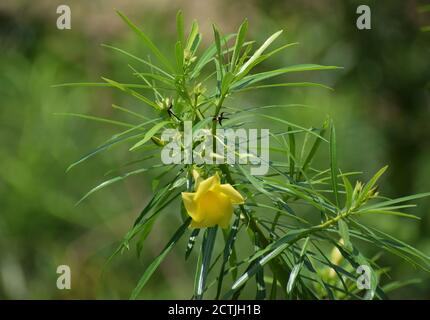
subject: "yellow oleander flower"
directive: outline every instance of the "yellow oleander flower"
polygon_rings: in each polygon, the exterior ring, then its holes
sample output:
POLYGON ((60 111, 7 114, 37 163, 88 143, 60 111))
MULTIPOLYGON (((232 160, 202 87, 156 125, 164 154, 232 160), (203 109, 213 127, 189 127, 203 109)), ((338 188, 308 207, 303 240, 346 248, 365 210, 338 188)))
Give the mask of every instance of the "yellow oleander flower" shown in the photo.
POLYGON ((221 184, 218 174, 201 181, 201 179, 196 172, 192 172, 196 183, 196 192, 192 193, 188 192, 182 192, 182 198, 188 214, 192 219, 190 227, 195 228, 214 227, 212 226, 218 225, 223 228, 228 228, 233 212, 233 204, 243 204, 244 202, 242 195, 229 184, 221 184))

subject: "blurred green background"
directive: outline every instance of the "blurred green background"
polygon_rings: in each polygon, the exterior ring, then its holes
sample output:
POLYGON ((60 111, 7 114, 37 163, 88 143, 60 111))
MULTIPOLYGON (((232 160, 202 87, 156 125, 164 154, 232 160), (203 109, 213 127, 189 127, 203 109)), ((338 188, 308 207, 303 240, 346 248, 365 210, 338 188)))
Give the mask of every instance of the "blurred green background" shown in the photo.
MULTIPOLYGON (((333 87, 334 93, 320 88, 276 89, 240 98, 247 104, 305 103, 314 107, 309 110, 290 110, 278 115, 306 126, 319 126, 329 114, 337 125, 339 164, 343 170, 359 170, 365 179, 386 163, 391 167, 381 183, 382 194, 393 197, 430 190, 430 33, 420 31, 421 27, 429 23, 430 13, 420 13, 418 8, 426 2, 408 0, 371 1, 319 0, 243 0, 239 1, 211 0, 171 1, 167 0, 75 1, 4 1, 0 5, 0 299, 32 299, 127 298, 144 268, 166 243, 175 227, 171 219, 180 219, 172 206, 150 236, 140 260, 133 249, 112 261, 102 277, 101 270, 117 243, 152 194, 151 183, 154 173, 139 175, 100 191, 78 206, 74 204, 91 188, 103 180, 105 174, 132 158, 126 147, 113 148, 66 173, 68 165, 110 137, 117 130, 114 126, 56 115, 62 112, 82 113, 125 120, 124 115, 110 107, 112 103, 143 108, 114 90, 98 88, 52 88, 53 83, 99 81, 101 75, 118 80, 131 78, 127 58, 100 47, 101 43, 113 44, 136 54, 146 55, 145 49, 116 15, 114 9, 120 9, 147 32, 166 53, 172 52, 175 34, 175 12, 181 7, 188 23, 195 18, 200 23, 205 43, 212 40, 211 23, 216 23, 225 33, 234 32, 245 16, 250 20, 250 36, 260 41, 278 29, 286 30, 282 37, 283 42, 299 41, 300 45, 269 61, 262 69, 300 63, 313 63, 343 66, 343 70, 301 75, 296 78, 324 83, 333 87), (63 263, 72 268, 72 291, 56 289, 56 267, 63 263), (70 5, 72 12, 72 30, 56 29, 56 7, 61 4, 70 5), (372 9, 372 30, 356 29, 356 7, 367 3, 372 9)), ((194 260, 184 263, 184 243, 170 254, 143 292, 141 298, 191 298, 194 272, 194 260)), ((422 199, 411 212, 423 218, 419 223, 396 218, 369 217, 366 221, 430 254, 430 199, 422 199)), ((430 299, 430 277, 389 254, 384 254, 379 264, 390 267, 393 280, 404 280, 419 277, 423 282, 392 292, 391 298, 430 299)), ((328 162, 321 154, 322 168, 328 162)))

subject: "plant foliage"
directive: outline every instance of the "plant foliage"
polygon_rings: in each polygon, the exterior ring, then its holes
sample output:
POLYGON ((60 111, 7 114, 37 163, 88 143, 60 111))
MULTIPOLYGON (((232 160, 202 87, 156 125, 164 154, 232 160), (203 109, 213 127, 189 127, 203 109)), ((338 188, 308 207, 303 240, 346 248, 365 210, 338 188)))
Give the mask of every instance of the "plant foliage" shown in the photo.
POLYGON ((146 157, 133 164, 139 167, 102 182, 87 193, 84 198, 101 189, 130 176, 157 169, 157 184, 153 195, 121 242, 114 255, 128 249, 134 240, 139 251, 158 218, 165 214, 175 214, 165 209, 172 203, 180 203, 180 192, 193 190, 192 170, 196 168, 207 175, 219 172, 225 182, 232 185, 246 197, 246 203, 238 207, 230 228, 222 232, 216 227, 201 230, 188 228, 190 221, 183 208, 175 213, 182 218, 182 223, 157 257, 145 269, 130 297, 136 299, 164 259, 181 239, 187 239, 185 259, 192 254, 198 254, 193 298, 239 298, 245 286, 255 286, 256 299, 382 299, 386 297, 385 291, 400 287, 402 283, 394 282, 383 287, 380 280, 385 270, 377 265, 376 257, 367 257, 359 248, 360 243, 370 243, 378 249, 396 255, 413 266, 430 271, 430 260, 428 256, 394 237, 364 224, 362 217, 389 215, 404 218, 419 219, 403 211, 413 206, 410 201, 430 195, 426 193, 392 199, 380 196, 377 190, 378 180, 388 167, 381 168, 367 183, 350 181, 356 172, 341 172, 337 163, 335 127, 331 121, 325 121, 320 128, 309 128, 263 113, 270 108, 283 108, 291 105, 262 106, 250 108, 238 107, 232 97, 246 91, 294 86, 328 88, 320 83, 304 82, 285 82, 283 75, 308 71, 334 70, 339 67, 313 64, 292 65, 261 72, 257 67, 271 57, 293 47, 297 43, 289 43, 273 48, 283 31, 277 31, 259 46, 253 41, 247 40, 248 20, 243 21, 236 34, 222 35, 217 27, 213 26, 213 42, 205 50, 201 49, 202 38, 197 22, 193 22, 190 32, 186 35, 182 13, 177 14, 177 40, 172 49, 173 59, 166 56, 146 34, 123 14, 117 13, 141 41, 152 58, 145 58, 109 45, 104 47, 129 59, 135 83, 124 83, 104 77, 101 83, 74 83, 62 85, 105 87, 116 89, 138 100, 144 108, 151 110, 153 116, 149 117, 120 106, 113 106, 133 116, 136 121, 131 123, 84 115, 72 115, 115 125, 123 129, 104 143, 71 165, 70 169, 117 144, 129 144, 130 152, 145 153, 146 157), (220 122, 214 120, 228 110, 229 117, 222 122, 223 129, 242 127, 251 118, 278 124, 284 128, 282 132, 271 135, 270 153, 278 155, 279 161, 270 161, 270 173, 264 176, 251 176, 247 165, 214 164, 197 166, 190 164, 177 165, 149 164, 159 153, 165 142, 160 139, 160 131, 164 128, 183 130, 183 121, 192 121, 193 129, 206 128, 214 133, 220 122), (357 284, 357 267, 363 265, 370 267, 369 289, 361 290, 357 284), (329 150, 328 166, 323 171, 312 162, 320 147, 329 150), (236 251, 238 238, 249 237, 247 245, 253 253, 245 257, 236 251), (301 212, 305 207, 311 213, 305 216, 301 212), (165 183, 162 177, 169 177, 165 183))

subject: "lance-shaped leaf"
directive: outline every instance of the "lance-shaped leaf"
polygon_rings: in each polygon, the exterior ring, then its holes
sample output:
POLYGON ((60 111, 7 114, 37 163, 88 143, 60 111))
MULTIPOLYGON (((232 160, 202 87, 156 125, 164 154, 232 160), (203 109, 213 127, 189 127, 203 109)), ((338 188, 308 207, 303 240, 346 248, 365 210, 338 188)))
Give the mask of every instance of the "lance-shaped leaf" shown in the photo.
POLYGON ((185 38, 184 37, 184 21, 183 14, 181 10, 180 9, 177 13, 176 18, 177 39, 182 43, 184 43, 185 38))
POLYGON ((183 224, 175 233, 171 239, 159 255, 148 267, 145 271, 131 295, 130 299, 136 299, 139 294, 145 285, 151 277, 161 263, 174 246, 183 235, 187 229, 190 222, 192 218, 188 218, 183 224))
POLYGON ((156 124, 144 135, 143 139, 138 142, 130 148, 130 151, 132 151, 138 148, 144 144, 151 139, 151 137, 157 133, 160 129, 170 122, 166 120, 156 124))
POLYGON ((339 67, 333 66, 325 66, 314 64, 301 64, 299 65, 295 65, 283 68, 265 72, 263 72, 246 76, 241 80, 236 82, 232 89, 234 90, 241 89, 252 84, 268 79, 279 76, 285 74, 294 72, 311 71, 324 70, 339 69, 339 67))
POLYGON ((236 241, 239 228, 240 218, 241 217, 237 216, 235 221, 232 226, 230 231, 224 248, 223 255, 223 261, 221 267, 219 276, 218 281, 216 297, 215 299, 218 300, 220 296, 224 277, 225 266, 230 258, 233 251, 235 241, 236 241))
POLYGON ((337 162, 336 140, 335 128, 333 123, 331 124, 330 141, 329 147, 330 151, 330 160, 331 178, 331 182, 335 199, 335 201, 338 208, 339 206, 338 186, 337 179, 337 175, 338 171, 337 162))
POLYGON ((233 53, 230 68, 230 72, 234 72, 237 63, 240 56, 240 53, 245 40, 246 35, 248 28, 248 22, 246 18, 245 20, 241 25, 237 34, 233 53))
POLYGON ((189 257, 193 249, 197 238, 199 234, 201 229, 194 229, 191 234, 187 243, 187 245, 185 255, 185 259, 186 261, 189 257))
POLYGON ((133 23, 121 12, 117 11, 118 14, 123 20, 141 39, 144 43, 150 50, 160 62, 164 64, 170 71, 174 71, 170 64, 169 62, 161 52, 146 34, 133 23))
POLYGON ((202 300, 206 285, 206 281, 208 276, 210 263, 215 242, 217 232, 218 228, 217 226, 207 229, 202 245, 201 258, 198 262, 198 266, 196 274, 196 281, 194 298, 197 300, 202 300))
POLYGON ((248 68, 255 60, 259 58, 266 49, 272 42, 276 40, 276 38, 284 31, 280 30, 272 35, 264 42, 262 46, 260 46, 250 58, 246 62, 240 69, 238 73, 238 76, 248 68))

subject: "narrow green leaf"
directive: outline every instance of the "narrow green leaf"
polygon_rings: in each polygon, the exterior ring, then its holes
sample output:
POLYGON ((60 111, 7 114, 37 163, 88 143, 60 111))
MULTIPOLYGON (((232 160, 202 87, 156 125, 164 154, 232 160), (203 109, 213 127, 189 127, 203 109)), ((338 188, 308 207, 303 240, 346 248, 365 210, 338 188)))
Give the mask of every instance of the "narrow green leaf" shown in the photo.
POLYGON ((260 180, 248 173, 246 169, 239 165, 237 165, 237 167, 244 175, 253 186, 259 191, 267 196, 271 199, 272 199, 273 195, 268 191, 265 189, 260 180))
POLYGON ((154 102, 142 95, 128 87, 127 87, 120 83, 110 79, 103 77, 102 78, 102 79, 115 87, 135 97, 156 109, 159 109, 159 106, 154 102))
POLYGON ((361 208, 364 210, 375 209, 393 205, 394 204, 401 203, 421 198, 430 196, 430 192, 426 193, 421 193, 409 196, 402 197, 386 201, 383 201, 372 205, 368 205, 361 208))
POLYGON ((197 282, 196 285, 194 298, 197 300, 201 300, 205 291, 206 283, 207 278, 213 250, 216 238, 218 227, 216 226, 206 230, 205 236, 203 240, 202 247, 202 259, 201 263, 199 263, 197 272, 196 273, 196 278, 197 282))
POLYGON ((159 67, 153 64, 152 63, 138 57, 124 50, 110 45, 104 44, 102 44, 102 47, 105 47, 114 50, 132 58, 146 65, 155 70, 156 70, 165 76, 172 79, 174 78, 173 76, 165 71, 159 67))
POLYGON ((223 67, 223 59, 221 41, 221 37, 219 32, 216 26, 214 24, 213 26, 213 30, 216 47, 217 53, 217 57, 219 65, 220 71, 221 79, 222 81, 223 67))
POLYGON ((373 209, 369 210, 361 210, 355 213, 356 214, 361 214, 359 215, 366 214, 377 214, 390 215, 397 216, 414 219, 419 220, 421 220, 421 218, 417 216, 396 211, 387 210, 381 209, 373 209))
POLYGON ((179 41, 177 41, 175 47, 175 54, 178 71, 181 74, 183 72, 184 56, 184 51, 182 45, 183 44, 179 41))
POLYGON ((286 120, 264 114, 261 114, 258 116, 262 117, 279 122, 290 126, 304 131, 326 142, 328 142, 326 139, 319 134, 314 131, 295 124, 286 120))
POLYGON ((151 137, 155 134, 163 127, 171 121, 163 121, 156 124, 150 129, 147 131, 142 140, 141 140, 134 145, 128 150, 133 151, 135 150, 144 144, 151 139, 151 137))
POLYGON ((188 241, 186 250, 185 255, 185 259, 186 261, 189 257, 194 247, 196 240, 199 234, 201 229, 194 229, 191 234, 188 241))
POLYGON ((339 69, 339 67, 333 66, 325 66, 313 64, 302 64, 298 65, 295 65, 283 68, 265 72, 249 75, 245 77, 239 81, 234 84, 234 90, 241 89, 245 87, 264 80, 268 79, 288 73, 294 72, 311 71, 326 70, 339 69))
POLYGON ((89 120, 106 123, 124 127, 132 128, 136 126, 135 125, 128 123, 123 122, 109 119, 105 118, 88 115, 75 113, 54 113, 54 115, 76 117, 84 119, 89 120))
POLYGON ((160 88, 166 90, 172 90, 175 88, 175 84, 173 80, 165 77, 162 75, 154 73, 142 72, 135 72, 132 74, 140 78, 146 77, 151 79, 156 80, 163 83, 167 85, 167 87, 158 87, 154 85, 151 86, 151 89, 156 88, 160 88))
POLYGON ((294 133, 290 132, 293 130, 291 126, 288 126, 288 130, 289 148, 290 153, 289 160, 290 176, 293 177, 294 177, 295 171, 295 164, 296 148, 295 137, 294 133))
POLYGON ((190 52, 194 51, 192 50, 193 44, 194 44, 199 32, 199 27, 197 21, 193 20, 192 25, 190 33, 188 37, 187 42, 185 49, 186 50, 190 52))
POLYGON ((237 35, 231 62, 230 69, 231 72, 234 72, 237 63, 239 58, 242 47, 244 43, 248 28, 248 21, 246 18, 239 28, 237 35))
MULTIPOLYGON (((264 300, 266 297, 266 285, 264 279, 264 268, 262 267, 257 271, 256 276, 256 280, 257 288, 255 300, 264 300)), ((254 235, 255 239, 255 248, 257 252, 261 248, 260 239, 259 241, 260 236, 257 233, 254 235)))
POLYGON ((86 199, 92 194, 95 192, 108 186, 119 181, 123 180, 128 177, 131 176, 143 173, 149 170, 151 168, 141 168, 121 175, 105 181, 93 188, 82 197, 76 204, 77 206, 81 203, 86 199))
POLYGON ((148 267, 140 279, 137 285, 134 289, 131 295, 130 299, 136 299, 139 294, 145 285, 151 277, 161 263, 177 242, 183 235, 187 229, 189 224, 190 224, 191 218, 188 218, 183 224, 175 233, 171 239, 159 255, 148 267))
POLYGON ((228 92, 230 88, 230 84, 231 84, 234 78, 234 76, 231 72, 227 72, 223 78, 222 77, 221 90, 221 95, 226 95, 228 92))
POLYGON ((339 206, 338 186, 337 179, 337 175, 338 171, 337 162, 336 142, 336 138, 335 129, 333 122, 331 123, 330 142, 329 146, 330 152, 330 161, 331 177, 331 181, 333 192, 335 197, 335 201, 338 208, 339 206))
POLYGON ((230 290, 230 291, 225 294, 224 297, 226 299, 232 296, 234 292, 243 286, 252 276, 256 274, 258 270, 282 253, 286 248, 294 243, 298 240, 309 234, 310 229, 300 229, 298 230, 294 230, 289 232, 284 236, 269 245, 265 248, 256 253, 250 261, 254 261, 250 266, 246 272, 235 281, 230 290), (265 255, 262 258, 256 261, 254 260, 263 255, 265 255))
POLYGON ((309 222, 303 218, 300 217, 295 215, 293 211, 288 207, 284 205, 285 208, 287 208, 287 210, 280 209, 279 207, 275 207, 267 205, 258 202, 254 204, 247 204, 248 206, 253 207, 253 206, 261 208, 268 209, 275 211, 280 214, 284 215, 301 222, 307 224, 309 224, 309 222))
POLYGON ((278 284, 277 279, 275 274, 273 277, 273 278, 271 290, 270 294, 270 298, 268 299, 272 300, 276 300, 277 296, 277 286, 278 284))
POLYGON ((289 279, 287 285, 287 294, 291 294, 292 291, 296 282, 296 280, 304 263, 304 258, 306 257, 305 255, 309 241, 309 236, 305 241, 301 250, 300 257, 298 263, 295 264, 290 274, 289 279))
MULTIPOLYGON (((179 193, 172 196, 169 200, 168 198, 171 192, 167 192, 173 181, 165 186, 156 193, 151 199, 140 213, 134 223, 132 228, 126 234, 118 247, 108 259, 104 266, 106 266, 116 255, 124 250, 124 248, 129 249, 129 242, 141 231, 145 232, 148 223, 152 223, 163 209, 179 196, 179 193), (152 210, 153 214, 148 218, 144 219, 152 210), (160 207, 159 203, 163 203, 160 207), (156 209, 157 205, 159 207, 156 209)), ((168 167, 165 171, 172 171, 170 170, 176 166, 174 165, 168 167)), ((179 170, 178 176, 182 174, 182 170, 179 170)), ((177 177, 172 180, 175 181, 177 177)))
MULTIPOLYGON (((113 85, 108 83, 102 82, 81 82, 77 83, 65 83, 53 85, 51 86, 52 88, 63 87, 104 87, 109 88, 116 87, 113 85)), ((146 85, 138 84, 125 84, 123 83, 122 85, 129 88, 150 89, 151 89, 151 87, 146 85)))
POLYGON ((185 39, 184 36, 184 21, 183 14, 181 10, 178 10, 176 17, 176 25, 177 35, 178 41, 179 41, 183 44, 185 39))
POLYGON ((237 236, 239 229, 240 218, 241 217, 237 216, 231 228, 224 248, 223 255, 223 261, 220 270, 218 281, 216 297, 215 299, 218 300, 220 296, 224 277, 224 273, 225 267, 231 256, 237 236))
MULTIPOLYGON (((243 45, 245 48, 243 53, 237 63, 237 67, 241 67, 244 63, 249 57, 249 54, 251 51, 255 42, 254 41, 251 41, 247 42, 243 45)), ((242 76, 244 76, 248 73, 245 71, 242 76)))
POLYGON ((218 60, 215 60, 216 74, 216 88, 217 86, 216 96, 218 99, 221 95, 222 89, 222 82, 223 74, 222 67, 218 60))
POLYGON ((301 262, 295 265, 294 266, 290 274, 290 276, 287 285, 287 293, 290 294, 292 290, 295 283, 295 281, 303 265, 303 262, 301 262))
MULTIPOLYGON (((201 56, 198 60, 191 75, 191 78, 195 78, 199 73, 203 67, 207 65, 213 58, 213 57, 217 52, 217 47, 216 43, 214 43, 208 47, 201 56)), ((220 41, 229 41, 234 35, 230 34, 222 38, 220 41)))
POLYGON ((143 227, 141 231, 141 233, 137 243, 136 244, 137 256, 140 257, 143 249, 143 245, 145 241, 149 235, 157 219, 158 215, 154 215, 149 218, 143 227))
POLYGON ((430 257, 406 243, 399 240, 394 237, 387 234, 374 228, 367 227, 352 219, 351 222, 354 225, 355 229, 361 231, 357 234, 353 234, 357 237, 362 240, 368 241, 370 243, 380 248, 392 253, 400 257, 412 265, 420 268, 430 273, 430 257), (415 258, 419 259, 421 261, 417 261, 415 258), (421 263, 422 261, 424 265, 421 263))
MULTIPOLYGON (((313 159, 321 143, 321 139, 320 139, 317 137, 314 142, 304 162, 303 163, 301 171, 306 172, 306 171, 312 162, 313 159)), ((323 127, 319 133, 321 137, 325 137, 324 136, 326 130, 326 126, 324 123, 323 127)), ((300 178, 300 173, 299 176, 300 178)))
POLYGON ((145 120, 149 120, 150 118, 144 116, 136 112, 130 110, 126 108, 116 105, 117 104, 112 104, 112 108, 116 109, 129 114, 141 119, 145 120))
POLYGON ((384 286, 383 287, 384 292, 388 293, 389 292, 402 288, 410 285, 423 283, 421 279, 409 279, 411 280, 401 281, 395 281, 388 284, 384 286))
POLYGON ((130 28, 136 33, 155 56, 159 61, 171 71, 173 72, 174 71, 172 67, 169 62, 155 45, 146 34, 128 19, 122 12, 118 11, 116 12, 130 28))
POLYGON ((342 174, 342 176, 345 192, 346 196, 345 205, 345 209, 348 210, 349 210, 352 204, 353 190, 352 186, 347 176, 342 174))
POLYGON ((85 161, 99 153, 120 142, 129 141, 127 140, 134 139, 143 135, 145 133, 138 133, 136 134, 135 134, 123 137, 108 141, 107 143, 101 145, 94 150, 88 153, 73 163, 67 168, 66 172, 70 171, 72 168, 85 161))
POLYGON ((261 55, 265 50, 272 42, 276 40, 276 39, 282 32, 282 30, 280 30, 272 35, 264 42, 262 46, 260 46, 250 58, 240 69, 238 73, 238 75, 239 75, 247 69, 249 65, 251 65, 255 60, 261 56, 261 55))
POLYGON ((192 53, 194 57, 195 55, 195 54, 201 42, 201 40, 202 38, 200 33, 198 33, 191 47, 191 53, 192 53))
MULTIPOLYGON (((255 60, 239 75, 238 74, 238 79, 240 79, 244 77, 255 67, 271 57, 273 55, 285 49, 298 44, 299 43, 291 43, 284 45, 266 54, 262 55, 255 60)), ((240 61, 239 65, 242 66, 244 61, 243 56, 240 60, 240 61)), ((249 52, 246 52, 247 56, 249 52)))
POLYGON ((235 92, 239 92, 252 91, 258 89, 274 88, 279 87, 318 87, 330 90, 334 89, 330 87, 319 83, 307 82, 290 82, 288 83, 281 83, 262 85, 245 87, 245 88, 234 90, 235 92))
MULTIPOLYGON (((183 169, 180 169, 177 173, 175 177, 167 184, 157 191, 151 199, 150 201, 140 213, 136 219, 134 223, 134 227, 140 225, 147 214, 153 209, 163 203, 162 207, 169 203, 169 201, 167 201, 168 197, 172 194, 171 187, 175 182, 183 173, 183 169)), ((159 176, 165 174, 175 168, 175 164, 167 167, 159 176)), ((173 201, 174 197, 172 197, 170 201, 173 201)))
POLYGON ((388 167, 389 166, 385 166, 379 170, 369 181, 363 188, 360 198, 358 201, 361 202, 359 201, 368 195, 368 194, 375 185, 379 178, 384 174, 388 167))

